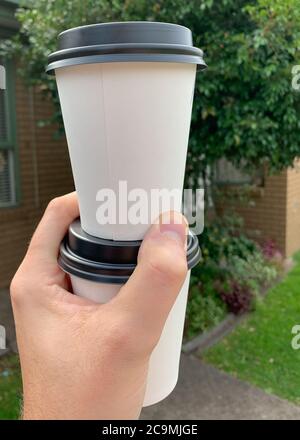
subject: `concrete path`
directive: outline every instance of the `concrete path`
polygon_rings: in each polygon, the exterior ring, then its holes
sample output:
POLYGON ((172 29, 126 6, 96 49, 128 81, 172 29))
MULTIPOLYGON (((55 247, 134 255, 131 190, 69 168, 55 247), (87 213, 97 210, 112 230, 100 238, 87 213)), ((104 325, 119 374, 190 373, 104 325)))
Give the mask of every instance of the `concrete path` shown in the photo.
MULTIPOLYGON (((216 420, 220 419, 229 420, 249 419, 253 420, 260 419, 300 420, 300 408, 274 396, 269 395, 260 390, 223 373, 211 366, 205 364, 192 355, 182 355, 179 383, 174 392, 161 403, 144 409, 141 418, 151 420, 198 420, 207 419, 216 420)), ((0 290, 0 324, 5 326, 7 333, 7 345, 10 351, 16 351, 15 334, 8 290, 0 290)), ((5 350, 0 350, 0 355, 5 354, 5 350)))
POLYGON ((169 397, 160 403, 144 409, 142 413, 142 419, 155 420, 220 420, 261 420, 265 419, 294 420, 300 420, 300 408, 274 396, 269 395, 259 389, 249 385, 221 372, 213 367, 205 364, 193 356, 182 355, 180 377, 177 387, 169 397))

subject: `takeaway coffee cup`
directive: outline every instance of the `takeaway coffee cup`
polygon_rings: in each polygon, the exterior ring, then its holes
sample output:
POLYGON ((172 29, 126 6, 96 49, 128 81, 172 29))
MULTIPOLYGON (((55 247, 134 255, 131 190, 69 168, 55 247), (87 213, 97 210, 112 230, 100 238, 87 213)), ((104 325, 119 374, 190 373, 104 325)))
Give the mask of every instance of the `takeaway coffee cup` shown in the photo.
POLYGON ((172 209, 180 211, 196 71, 205 68, 202 50, 193 47, 191 31, 187 27, 166 23, 144 22, 125 22, 121 23, 107 23, 84 26, 65 31, 60 34, 58 51, 49 56, 48 72, 55 72, 76 190, 78 195, 82 227, 87 233, 100 238, 119 240, 131 240, 142 239, 150 224, 164 211, 172 209), (130 209, 138 197, 140 216, 135 215, 130 209), (163 190, 163 203, 157 190, 163 190), (142 190, 143 194, 137 194, 136 190, 142 190), (111 194, 111 200, 105 204, 111 194))
MULTIPOLYGON (((136 266, 138 252, 141 241, 119 241, 107 240, 91 236, 82 230, 79 219, 71 224, 67 234, 60 248, 59 265, 70 277, 74 293, 99 303, 105 303, 111 300, 117 294, 121 287, 129 278, 136 266)), ((190 274, 190 269, 200 261, 200 250, 197 237, 190 232, 187 245, 187 261, 189 270, 186 279, 174 305, 169 314, 159 341, 151 355, 147 380, 146 392, 143 406, 151 405, 160 401, 169 395, 175 387, 178 377, 179 363, 190 274)))

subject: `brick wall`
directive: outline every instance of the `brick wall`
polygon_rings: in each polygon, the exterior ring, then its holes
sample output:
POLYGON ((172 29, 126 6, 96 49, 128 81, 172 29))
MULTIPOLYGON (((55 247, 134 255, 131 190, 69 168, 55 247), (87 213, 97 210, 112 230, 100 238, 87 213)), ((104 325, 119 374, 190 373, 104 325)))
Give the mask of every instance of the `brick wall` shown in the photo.
POLYGON ((300 161, 298 161, 293 169, 289 169, 287 172, 287 210, 286 245, 286 255, 292 255, 296 251, 300 249, 300 161))
POLYGON ((238 213, 244 218, 245 225, 245 229, 249 236, 262 243, 270 239, 274 241, 282 252, 286 253, 285 245, 286 241, 286 210, 287 172, 285 171, 277 176, 267 176, 265 179, 265 184, 263 188, 258 188, 256 192, 244 203, 240 203, 237 209, 238 213))
MULTIPOLYGON (((244 219, 244 225, 247 235, 259 242, 263 243, 270 239, 274 241, 285 257, 289 257, 295 252, 300 249, 300 161, 295 163, 295 168, 288 169, 278 175, 266 176, 264 186, 256 189, 245 197, 244 202, 239 199, 234 201, 230 197, 225 203, 223 199, 217 203, 217 209, 220 214, 224 212, 226 207, 233 209, 244 219)), ((230 189, 227 189, 227 193, 230 193, 230 189)))
POLYGON ((24 85, 21 79, 17 76, 16 83, 17 140, 19 152, 20 174, 20 188, 21 192, 20 203, 17 207, 0 209, 0 228, 1 232, 0 241, 0 288, 8 285, 26 250, 28 243, 38 221, 49 200, 56 196, 69 192, 73 190, 73 182, 69 162, 67 147, 64 139, 55 140, 53 136, 56 128, 49 126, 38 129, 37 121, 49 117, 52 111, 52 104, 46 100, 44 96, 24 85))

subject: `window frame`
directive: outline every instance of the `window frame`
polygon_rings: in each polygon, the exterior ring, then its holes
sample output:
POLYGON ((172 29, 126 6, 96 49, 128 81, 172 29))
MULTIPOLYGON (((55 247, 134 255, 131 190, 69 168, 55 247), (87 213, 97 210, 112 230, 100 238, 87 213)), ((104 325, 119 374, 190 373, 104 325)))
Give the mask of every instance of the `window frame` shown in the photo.
POLYGON ((217 160, 214 164, 212 168, 213 179, 215 186, 220 187, 239 187, 250 186, 254 185, 260 188, 264 186, 264 174, 262 169, 258 170, 256 177, 262 183, 255 183, 255 175, 251 175, 251 173, 244 172, 242 168, 241 169, 233 165, 231 161, 227 160, 226 157, 221 157, 223 158, 217 160), (239 173, 239 177, 233 178, 232 177, 221 179, 219 170, 225 165, 232 167, 232 171, 236 171, 239 173), (224 162, 222 165, 222 160, 224 162))
POLYGON ((11 201, 5 203, 0 201, 0 210, 3 209, 18 207, 20 203, 21 194, 20 193, 20 181, 19 158, 19 152, 17 140, 16 117, 15 83, 15 69, 13 60, 2 59, 1 63, 4 65, 6 72, 6 88, 4 91, 4 100, 7 134, 7 140, 0 140, 0 151, 7 151, 12 157, 9 171, 9 175, 12 194, 12 198, 11 201))

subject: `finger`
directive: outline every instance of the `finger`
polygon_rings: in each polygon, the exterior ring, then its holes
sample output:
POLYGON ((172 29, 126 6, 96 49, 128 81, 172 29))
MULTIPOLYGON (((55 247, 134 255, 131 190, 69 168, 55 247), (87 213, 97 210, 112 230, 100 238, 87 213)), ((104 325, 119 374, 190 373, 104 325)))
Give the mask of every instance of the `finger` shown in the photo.
POLYGON ((155 340, 159 338, 165 322, 187 275, 186 245, 187 225, 183 215, 173 212, 163 214, 157 224, 153 225, 144 239, 139 253, 138 264, 133 274, 128 281, 122 288, 111 304, 115 310, 119 309, 122 316, 129 316, 136 326, 137 331, 144 331, 155 340))
POLYGON ((60 244, 72 221, 79 216, 79 210, 77 196, 75 192, 53 199, 49 204, 33 236, 29 246, 28 251, 31 255, 44 260, 55 261, 56 263, 60 244))

